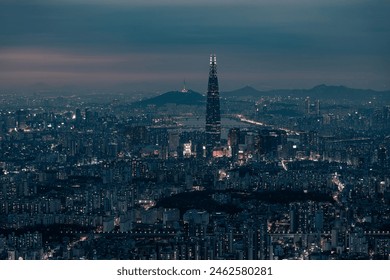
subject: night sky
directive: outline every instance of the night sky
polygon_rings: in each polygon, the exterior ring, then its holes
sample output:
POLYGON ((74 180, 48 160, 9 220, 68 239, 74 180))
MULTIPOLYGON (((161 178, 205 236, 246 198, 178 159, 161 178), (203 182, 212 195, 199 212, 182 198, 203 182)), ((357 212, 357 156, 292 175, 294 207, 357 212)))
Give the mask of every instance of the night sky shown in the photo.
POLYGON ((165 90, 180 89, 185 78, 188 87, 203 93, 207 87, 209 55, 216 52, 221 92, 249 85, 261 90, 280 88, 309 88, 319 84, 339 85, 380 90, 390 90, 390 1, 386 0, 189 0, 36 0, 0 0, 0 89, 23 88, 39 85, 55 87, 71 86, 82 89, 165 90))

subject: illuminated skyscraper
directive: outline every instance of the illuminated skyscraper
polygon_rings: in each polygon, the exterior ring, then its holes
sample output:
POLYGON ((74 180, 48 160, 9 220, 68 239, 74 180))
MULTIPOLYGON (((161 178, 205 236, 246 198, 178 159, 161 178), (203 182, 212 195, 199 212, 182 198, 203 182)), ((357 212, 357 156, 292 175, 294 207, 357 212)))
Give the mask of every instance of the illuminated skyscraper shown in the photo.
POLYGON ((206 119, 206 140, 207 150, 210 152, 216 146, 220 144, 221 132, 220 101, 219 98, 219 90, 217 74, 217 67, 216 58, 215 54, 210 56, 210 66, 208 84, 207 98, 206 119))
POLYGON ((307 97, 305 101, 305 113, 306 115, 310 115, 311 112, 310 111, 311 104, 310 101, 310 97, 307 97))

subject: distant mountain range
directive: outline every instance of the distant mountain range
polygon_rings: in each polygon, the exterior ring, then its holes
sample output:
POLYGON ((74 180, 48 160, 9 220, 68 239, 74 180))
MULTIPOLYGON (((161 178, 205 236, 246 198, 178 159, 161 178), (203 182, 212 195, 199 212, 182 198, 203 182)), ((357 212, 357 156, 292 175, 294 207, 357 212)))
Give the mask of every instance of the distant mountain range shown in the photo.
POLYGON ((284 96, 305 97, 309 97, 317 99, 338 99, 361 98, 366 98, 369 96, 375 96, 381 98, 390 99, 390 91, 378 91, 367 89, 356 89, 350 88, 343 86, 335 86, 319 85, 309 89, 284 89, 278 90, 260 91, 253 88, 254 87, 247 86, 243 88, 232 91, 220 93, 222 97, 228 98, 247 99, 258 98, 262 96, 284 96))
POLYGON ((200 105, 205 102, 206 98, 205 96, 197 92, 190 90, 186 92, 176 91, 170 91, 155 97, 139 101, 132 104, 139 106, 154 105, 158 107, 168 104, 187 105, 200 105))
MULTIPOLYGON (((264 91, 260 91, 252 87, 248 86, 232 91, 220 93, 221 97, 230 99, 249 100, 257 99, 263 96, 276 96, 309 97, 315 99, 357 99, 366 98, 370 96, 390 101, 390 91, 378 91, 367 89, 355 89, 342 86, 335 86, 319 85, 309 89, 285 89, 264 91)), ((200 93, 190 90, 186 92, 176 91, 167 92, 158 96, 146 99, 133 103, 133 105, 138 106, 154 105, 158 107, 168 104, 185 105, 201 105, 205 103, 207 97, 200 93)))

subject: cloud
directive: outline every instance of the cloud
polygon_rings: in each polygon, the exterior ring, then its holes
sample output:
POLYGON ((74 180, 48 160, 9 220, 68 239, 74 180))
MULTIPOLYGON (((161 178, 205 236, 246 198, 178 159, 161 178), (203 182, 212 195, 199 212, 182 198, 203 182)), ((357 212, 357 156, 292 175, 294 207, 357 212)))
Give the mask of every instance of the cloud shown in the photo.
MULTIPOLYGON (((23 87, 39 83, 44 83, 52 86, 79 85, 94 87, 99 87, 103 85, 113 85, 123 83, 153 83, 157 85, 170 84, 180 84, 185 77, 192 77, 187 81, 200 81, 201 88, 207 78, 208 56, 204 56, 204 63, 199 63, 203 69, 199 71, 195 68, 190 69, 189 65, 194 65, 197 60, 193 55, 177 54, 166 54, 142 52, 121 54, 114 53, 102 55, 96 55, 85 52, 71 52, 67 50, 55 49, 25 48, 10 48, 0 52, 0 85, 9 87, 16 86, 23 87)), ((154 89, 159 87, 153 85, 154 89)))
MULTIPOLYGON (((389 45, 390 32, 389 5, 376 6, 366 1, 333 1, 309 1, 305 0, 295 1, 238 1, 241 5, 232 7, 230 3, 213 9, 207 8, 204 1, 126 1, 116 0, 112 2, 102 1, 83 0, 79 1, 64 1, 62 5, 60 1, 23 1, 3 6, 0 12, 0 22, 5 28, 0 30, 0 40, 4 42, 3 46, 14 46, 21 45, 100 49, 113 48, 117 50, 165 48, 181 48, 189 46, 225 46, 223 47, 263 50, 267 49, 280 50, 291 48, 294 52, 299 48, 306 51, 316 48, 331 48, 335 45, 356 50, 376 46, 386 49, 389 45), (157 9, 152 6, 158 3, 166 3, 157 9), (92 5, 92 3, 101 3, 101 5, 92 5), (369 41, 376 41, 371 45, 369 41)), ((215 4, 219 1, 209 1, 215 4)))
MULTIPOLYGON (((319 76, 333 80, 334 74, 349 83, 354 75, 358 77, 363 72, 373 87, 377 86, 378 79, 387 84, 390 76, 390 2, 379 0, 330 0, 326 1, 316 0, 267 0, 263 1, 203 0, 194 1, 172 0, 127 1, 123 0, 104 1, 100 0, 62 0, 56 1, 42 0, 16 1, 0 0, 0 72, 10 78, 19 75, 25 83, 38 78, 59 83, 62 75, 64 83, 72 82, 77 83, 99 81, 121 81, 131 77, 143 77, 150 73, 156 83, 162 85, 174 80, 175 75, 182 72, 188 81, 193 74, 194 85, 201 89, 205 83, 200 73, 207 73, 207 57, 210 52, 216 52, 221 59, 221 75, 227 75, 231 87, 244 81, 251 84, 260 83, 270 72, 282 84, 282 79, 289 83, 298 77, 294 73, 306 73, 298 79, 315 82, 319 76)), ((8 83, 8 79, 2 79, 0 86, 8 83)), ((185 77, 176 77, 180 81, 185 77)))

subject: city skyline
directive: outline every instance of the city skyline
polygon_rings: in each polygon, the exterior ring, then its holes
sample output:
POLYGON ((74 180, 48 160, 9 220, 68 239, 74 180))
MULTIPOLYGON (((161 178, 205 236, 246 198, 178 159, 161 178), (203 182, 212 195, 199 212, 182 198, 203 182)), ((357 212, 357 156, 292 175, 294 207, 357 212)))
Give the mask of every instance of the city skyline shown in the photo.
POLYGON ((0 4, 0 24, 5 27, 0 32, 0 38, 3 43, 0 49, 0 85, 2 89, 57 88, 165 91, 180 87, 183 79, 187 80, 187 87, 202 92, 206 91, 204 59, 205 55, 214 52, 224 61, 220 78, 224 80, 222 92, 250 85, 261 90, 280 88, 310 88, 319 84, 342 85, 355 88, 390 89, 389 77, 390 69, 390 35, 388 14, 390 5, 387 1, 334 1, 260 1, 241 1, 237 4, 229 0, 226 5, 220 5, 222 1, 147 1, 124 1, 118 0, 108 3, 97 0, 69 1, 16 1, 2 0, 0 4))
MULTIPOLYGON (((232 0, 149 0, 57 0, 0 0, 0 65, 0 260, 390 260, 390 16, 390 2, 386 0, 243 0, 238 3, 232 0)), ((271 268, 248 265, 229 268, 229 275, 271 275, 271 268)), ((228 275, 227 267, 215 267, 210 275, 228 275)), ((117 275, 128 274, 123 265, 117 275)))
POLYGON ((191 90, 173 91, 146 100, 128 99, 122 93, 58 96, 41 94, 26 95, 4 94, 0 107, 0 260, 276 260, 390 260, 390 110, 388 94, 321 85, 309 91, 274 91, 269 94, 248 90, 253 95, 227 94, 220 99, 216 55, 212 54, 210 59, 207 97, 191 90))

